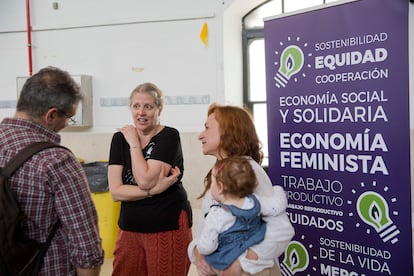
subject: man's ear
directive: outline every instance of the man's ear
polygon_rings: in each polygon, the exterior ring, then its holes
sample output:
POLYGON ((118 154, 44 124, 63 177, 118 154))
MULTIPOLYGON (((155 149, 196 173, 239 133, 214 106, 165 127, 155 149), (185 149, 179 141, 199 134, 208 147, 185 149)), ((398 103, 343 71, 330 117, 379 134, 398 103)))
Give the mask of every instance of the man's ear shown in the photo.
POLYGON ((43 118, 46 124, 49 125, 55 120, 58 115, 58 109, 54 107, 50 108, 49 108, 47 112, 43 115, 43 118))

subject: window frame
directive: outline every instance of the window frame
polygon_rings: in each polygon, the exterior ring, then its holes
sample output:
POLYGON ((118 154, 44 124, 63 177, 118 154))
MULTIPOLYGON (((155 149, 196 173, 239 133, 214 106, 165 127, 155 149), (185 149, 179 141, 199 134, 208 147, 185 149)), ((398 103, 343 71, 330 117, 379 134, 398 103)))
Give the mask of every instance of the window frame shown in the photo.
MULTIPOLYGON (((242 17, 242 57, 243 95, 243 105, 248 108, 252 115, 255 120, 254 107, 255 104, 263 104, 267 105, 267 98, 263 101, 257 101, 250 100, 250 72, 250 66, 249 62, 250 58, 249 53, 249 45, 254 41, 258 39, 264 39, 264 26, 250 28, 246 27, 246 21, 255 19, 249 18, 250 15, 270 2, 276 1, 280 1, 281 9, 280 14, 284 14, 286 12, 285 7, 285 0, 267 0, 255 7, 242 17)), ((268 137, 262 137, 258 136, 264 146, 266 141, 266 149, 267 147, 267 141, 268 137)), ((340 0, 322 0, 321 6, 331 2, 335 2, 340 0)), ((268 158, 268 152, 263 152, 265 158, 264 163, 266 163, 268 158)), ((266 126, 267 124, 267 116, 266 119, 266 126)))
POLYGON ((243 71, 243 102, 246 107, 253 113, 253 107, 254 103, 265 103, 268 101, 250 101, 250 88, 249 90, 250 84, 250 70, 249 57, 250 59, 248 48, 251 43, 255 40, 260 39, 264 39, 264 29, 245 29, 243 26, 242 35, 242 39, 243 71))

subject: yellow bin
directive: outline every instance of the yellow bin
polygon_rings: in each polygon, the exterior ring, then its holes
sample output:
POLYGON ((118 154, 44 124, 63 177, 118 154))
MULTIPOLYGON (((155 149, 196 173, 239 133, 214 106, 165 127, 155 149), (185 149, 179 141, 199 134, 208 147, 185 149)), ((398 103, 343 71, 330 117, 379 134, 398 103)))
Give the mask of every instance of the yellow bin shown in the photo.
POLYGON ((92 198, 94 202, 98 215, 98 220, 100 235, 102 239, 102 245, 105 252, 105 258, 112 258, 115 247, 116 237, 117 239, 118 227, 117 223, 119 218, 120 208, 120 202, 114 202, 109 192, 103 192, 99 193, 92 193, 92 198))

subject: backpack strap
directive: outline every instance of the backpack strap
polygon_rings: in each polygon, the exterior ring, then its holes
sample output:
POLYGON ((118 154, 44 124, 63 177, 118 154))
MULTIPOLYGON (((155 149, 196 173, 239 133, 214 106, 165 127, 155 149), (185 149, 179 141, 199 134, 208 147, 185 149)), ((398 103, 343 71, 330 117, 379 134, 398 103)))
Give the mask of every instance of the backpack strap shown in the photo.
MULTIPOLYGON (((31 144, 16 154, 1 170, 2 174, 5 178, 8 178, 16 172, 18 168, 22 166, 22 164, 35 154, 45 149, 54 147, 58 147, 63 148, 69 151, 71 151, 65 147, 51 142, 36 142, 31 144)), ((40 262, 36 262, 34 267, 35 271, 39 271, 43 263, 43 259, 60 224, 60 220, 57 220, 54 224, 51 231, 48 236, 46 241, 41 248, 39 254, 40 262)))
POLYGON ((31 144, 16 154, 2 169, 2 173, 6 179, 7 178, 10 177, 22 164, 36 153, 48 148, 56 147, 60 147, 66 149, 68 149, 66 147, 50 142, 36 142, 32 144, 31 144))

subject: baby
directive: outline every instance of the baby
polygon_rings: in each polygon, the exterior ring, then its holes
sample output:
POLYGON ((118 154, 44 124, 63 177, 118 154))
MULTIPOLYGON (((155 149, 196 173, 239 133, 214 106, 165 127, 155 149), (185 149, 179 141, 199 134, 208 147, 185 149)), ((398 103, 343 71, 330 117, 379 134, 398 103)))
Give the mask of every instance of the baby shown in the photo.
MULTIPOLYGON (((208 213, 207 213, 196 245, 199 253, 205 255, 206 262, 217 272, 227 268, 241 255, 245 254, 246 250, 263 240, 266 232, 266 224, 262 218, 268 216, 277 216, 285 211, 287 205, 287 201, 282 188, 278 186, 274 187, 275 194, 267 197, 260 197, 254 194, 254 191, 258 185, 255 173, 247 159, 243 157, 232 157, 217 161, 211 173, 211 179, 210 192, 216 204, 211 205, 208 213)), ((245 268, 254 271, 254 259, 251 263, 247 258, 242 258, 246 263, 241 263, 242 268, 247 272, 245 268)), ((269 256, 269 260, 273 265, 273 260, 269 256)))

